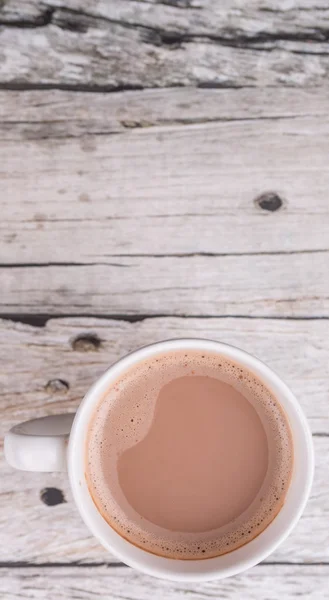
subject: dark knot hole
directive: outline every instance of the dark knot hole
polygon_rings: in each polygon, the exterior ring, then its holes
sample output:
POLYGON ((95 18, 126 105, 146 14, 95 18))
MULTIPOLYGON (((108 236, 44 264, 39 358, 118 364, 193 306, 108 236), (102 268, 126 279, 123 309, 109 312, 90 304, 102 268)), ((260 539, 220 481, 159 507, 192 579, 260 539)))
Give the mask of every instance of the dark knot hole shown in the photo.
POLYGON ((271 212, 275 212, 281 208, 283 204, 283 200, 281 198, 277 193, 273 192, 267 192, 262 194, 255 199, 255 204, 263 210, 271 212))

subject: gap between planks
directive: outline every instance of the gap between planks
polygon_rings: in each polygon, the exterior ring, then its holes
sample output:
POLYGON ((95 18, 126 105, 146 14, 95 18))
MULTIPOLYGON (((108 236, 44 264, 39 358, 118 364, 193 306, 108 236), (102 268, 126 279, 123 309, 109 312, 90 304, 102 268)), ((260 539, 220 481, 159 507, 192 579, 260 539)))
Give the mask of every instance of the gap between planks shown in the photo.
POLYGON ((220 319, 237 319, 242 320, 247 319, 260 321, 264 320, 269 321, 318 321, 320 320, 325 321, 329 320, 329 316, 268 316, 246 315, 236 315, 232 314, 222 315, 177 314, 162 313, 129 315, 125 314, 111 314, 79 313, 55 314, 57 313, 47 314, 41 313, 37 314, 17 313, 0 313, 0 319, 14 323, 20 323, 40 328, 45 327, 48 321, 53 320, 70 318, 71 319, 89 318, 94 319, 120 321, 128 323, 135 323, 142 322, 149 319, 168 318, 213 320, 220 319))
MULTIPOLYGON (((129 568, 124 562, 108 562, 104 561, 98 562, 82 562, 78 561, 66 562, 47 562, 41 563, 25 561, 0 561, 0 569, 18 569, 25 568, 29 569, 40 568, 59 568, 59 569, 68 567, 81 568, 120 568, 120 567, 129 568)), ((275 567, 286 566, 293 566, 316 567, 322 566, 325 567, 329 567, 329 562, 323 561, 312 562, 308 561, 291 562, 287 561, 264 561, 257 564, 256 567, 267 566, 275 567)))

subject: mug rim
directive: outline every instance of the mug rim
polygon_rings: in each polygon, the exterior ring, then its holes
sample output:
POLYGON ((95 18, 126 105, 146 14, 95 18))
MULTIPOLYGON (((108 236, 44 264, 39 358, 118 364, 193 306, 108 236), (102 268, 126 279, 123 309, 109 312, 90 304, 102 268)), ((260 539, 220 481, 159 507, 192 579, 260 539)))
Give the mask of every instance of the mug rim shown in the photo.
POLYGON ((68 447, 68 472, 74 499, 82 518, 89 529, 105 548, 126 564, 144 573, 169 580, 195 582, 219 579, 237 574, 259 563, 276 549, 296 525, 305 507, 311 488, 314 469, 314 453, 311 433, 305 416, 296 398, 289 388, 274 371, 259 359, 245 351, 225 343, 199 338, 179 338, 154 343, 142 347, 126 355, 111 365, 89 390, 78 408, 71 431, 68 447), (85 477, 86 444, 89 426, 96 407, 110 385, 125 371, 139 362, 159 353, 184 349, 210 351, 239 363, 257 376, 275 396, 283 408, 289 421, 293 439, 294 459, 293 473, 283 505, 276 517, 257 537, 244 545, 228 553, 213 558, 184 560, 158 556, 136 546, 118 534, 101 515, 93 501, 85 477))

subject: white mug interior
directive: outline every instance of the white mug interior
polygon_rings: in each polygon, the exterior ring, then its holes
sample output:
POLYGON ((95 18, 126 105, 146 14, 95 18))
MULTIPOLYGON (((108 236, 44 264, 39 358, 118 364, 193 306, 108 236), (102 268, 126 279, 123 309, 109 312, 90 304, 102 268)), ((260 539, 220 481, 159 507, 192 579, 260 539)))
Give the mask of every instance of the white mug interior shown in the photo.
POLYGON ((115 363, 95 384, 86 395, 79 408, 73 423, 68 446, 68 472, 75 501, 85 523, 106 549, 126 564, 150 575, 178 581, 202 581, 227 577, 241 572, 264 560, 289 534, 301 516, 310 492, 313 476, 314 463, 312 437, 306 419, 298 402, 286 384, 268 367, 258 359, 241 350, 223 343, 199 339, 178 339, 161 342, 139 349, 115 363), (199 350, 218 354, 234 361, 247 369, 259 378, 275 396, 283 408, 288 418, 293 439, 294 462, 292 476, 283 507, 268 527, 253 540, 235 550, 217 557, 199 560, 184 560, 165 558, 148 552, 134 545, 122 537, 106 522, 97 509, 90 494, 85 477, 85 462, 88 428, 95 409, 110 385, 125 371, 140 361, 161 353, 175 350, 199 350))

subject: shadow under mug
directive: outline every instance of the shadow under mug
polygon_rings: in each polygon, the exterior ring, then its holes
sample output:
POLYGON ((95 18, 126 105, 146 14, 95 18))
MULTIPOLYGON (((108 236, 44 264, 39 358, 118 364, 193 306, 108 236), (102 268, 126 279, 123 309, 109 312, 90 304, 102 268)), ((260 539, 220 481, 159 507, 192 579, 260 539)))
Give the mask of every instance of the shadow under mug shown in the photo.
POLYGON ((77 413, 39 418, 13 427, 5 436, 5 455, 9 464, 16 468, 31 471, 68 471, 71 486, 75 502, 86 525, 106 549, 130 566, 150 575, 176 581, 204 581, 224 578, 241 572, 265 559, 289 534, 301 516, 309 495, 313 478, 314 462, 312 438, 306 419, 298 402, 288 387, 269 367, 253 356, 232 346, 218 342, 200 339, 175 339, 146 346, 126 356, 110 367, 88 392, 79 407, 77 413), (255 538, 239 548, 221 556, 200 560, 183 560, 167 558, 152 554, 134 545, 122 537, 106 522, 97 509, 89 492, 85 477, 85 460, 87 433, 94 410, 108 389, 119 376, 137 363, 155 355, 178 350, 198 350, 214 353, 231 360, 247 369, 263 382, 281 404, 289 421, 293 440, 294 461, 292 477, 283 506, 273 521, 255 538))

